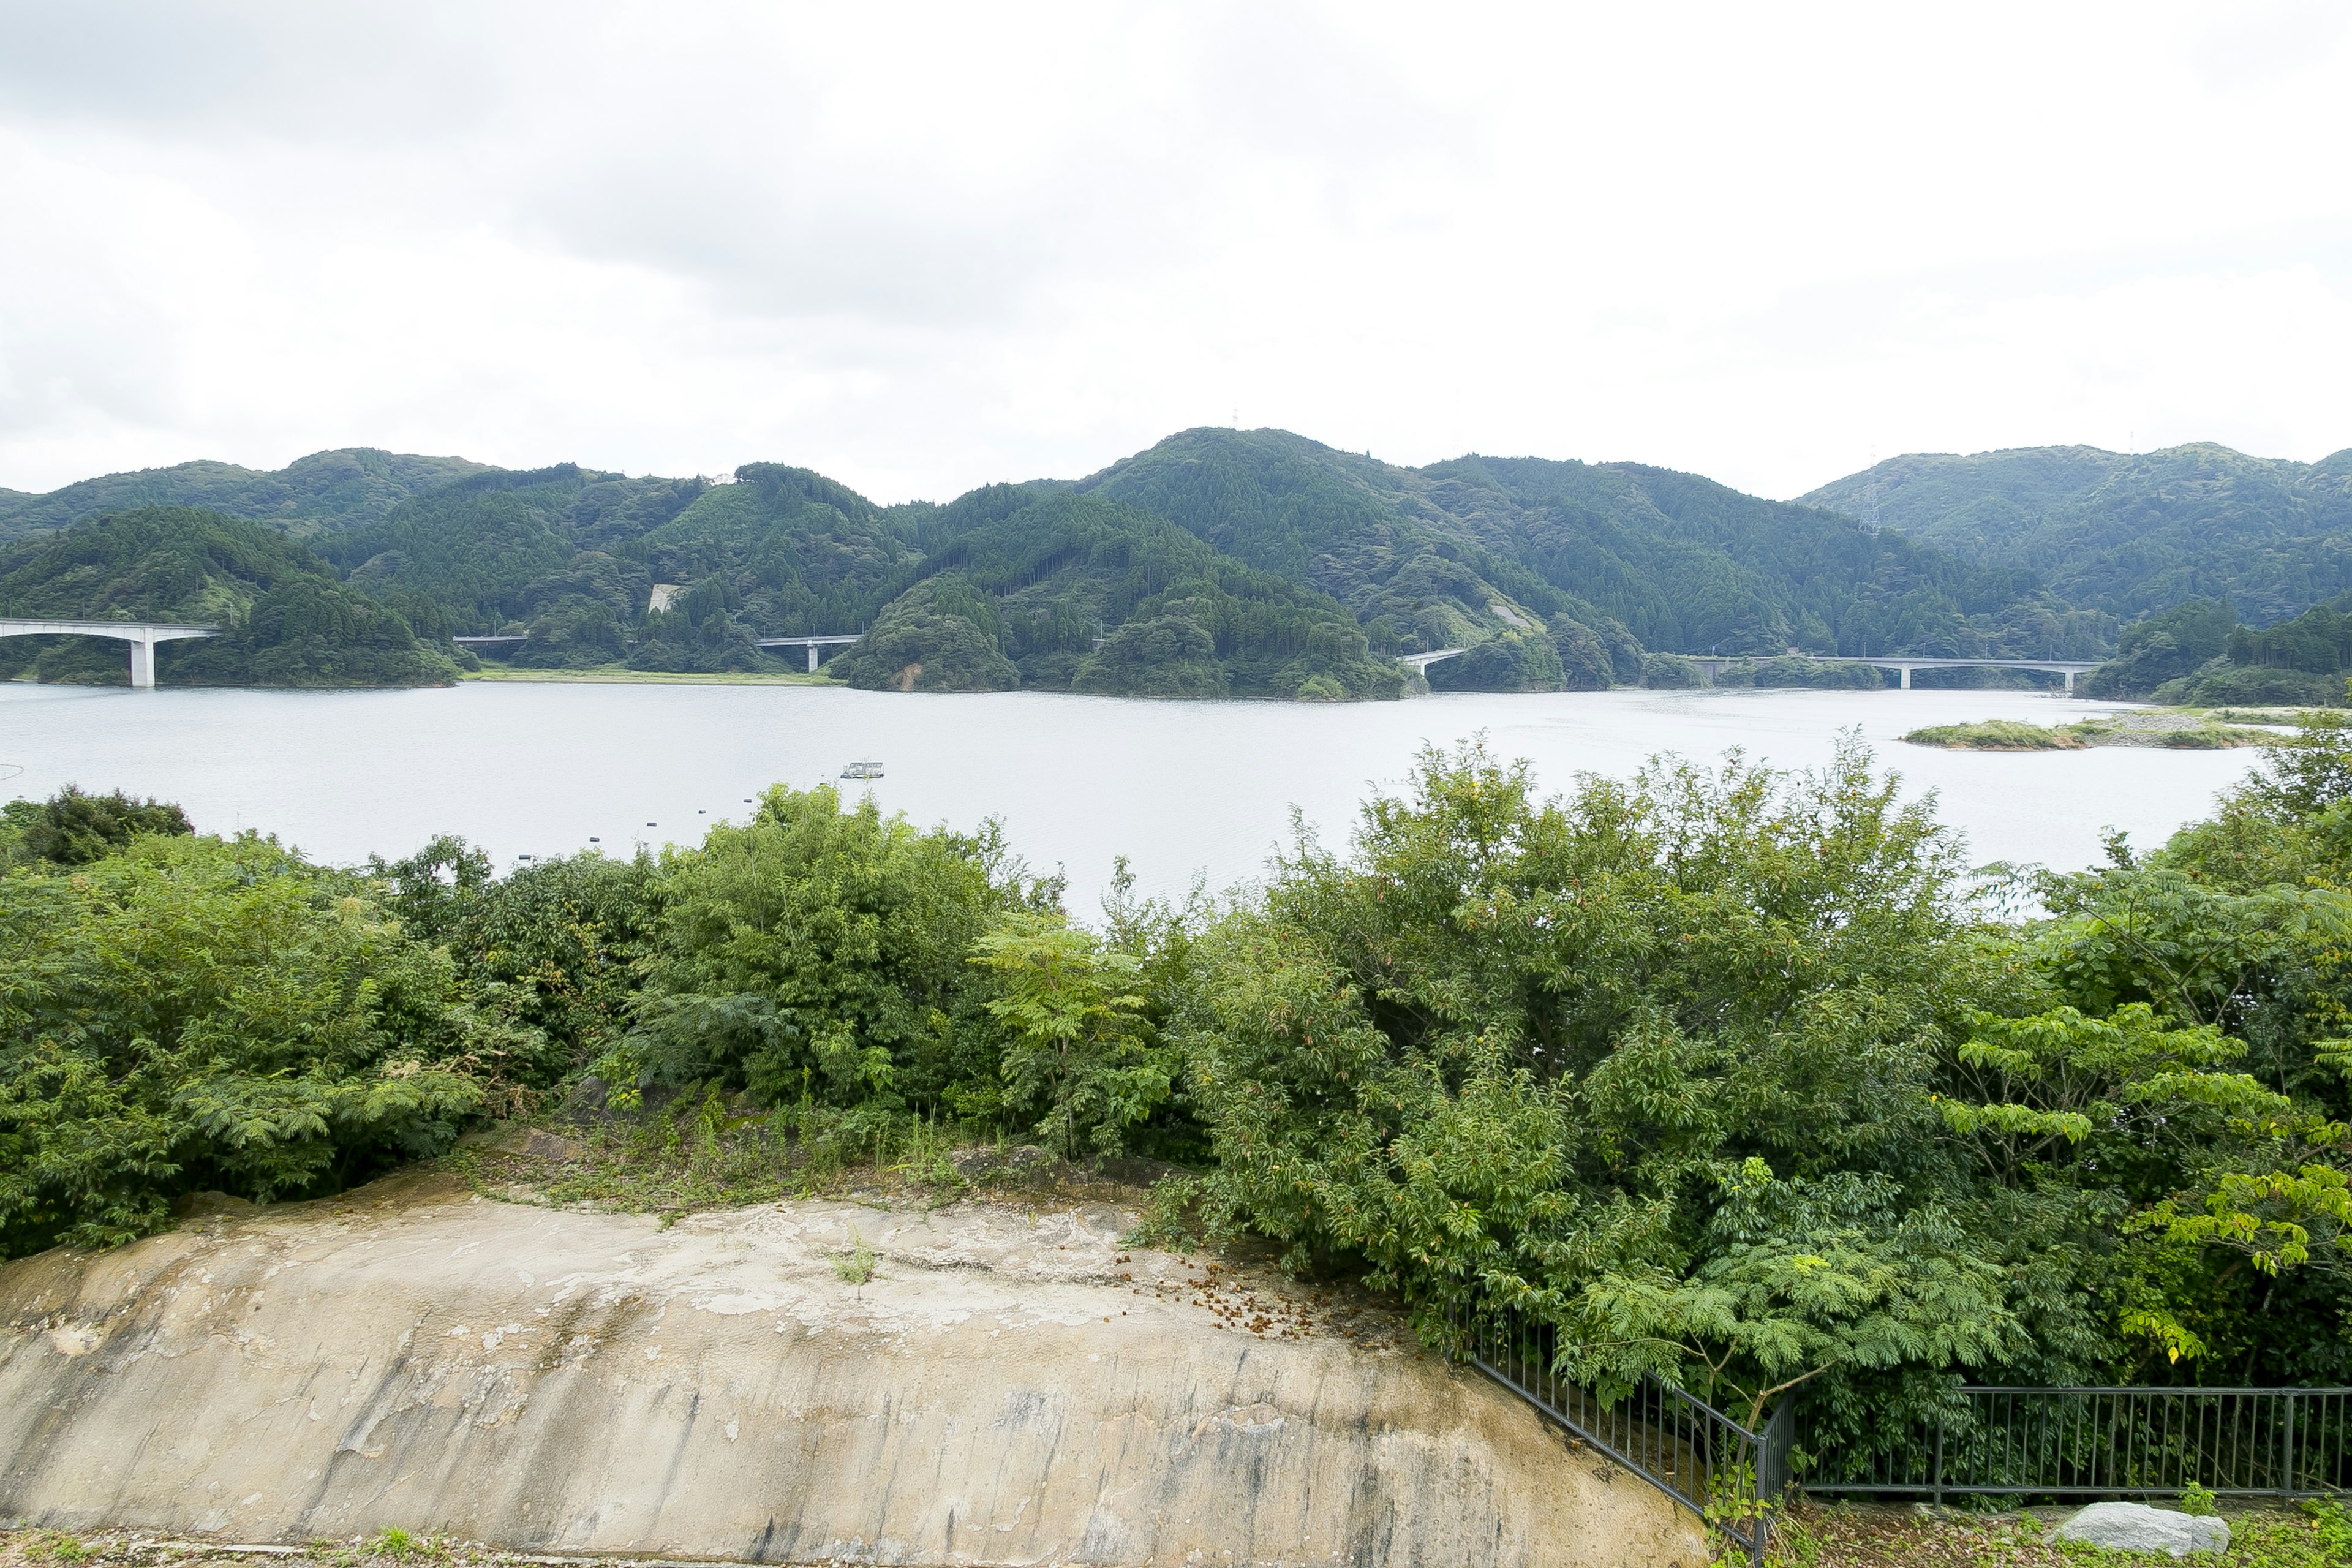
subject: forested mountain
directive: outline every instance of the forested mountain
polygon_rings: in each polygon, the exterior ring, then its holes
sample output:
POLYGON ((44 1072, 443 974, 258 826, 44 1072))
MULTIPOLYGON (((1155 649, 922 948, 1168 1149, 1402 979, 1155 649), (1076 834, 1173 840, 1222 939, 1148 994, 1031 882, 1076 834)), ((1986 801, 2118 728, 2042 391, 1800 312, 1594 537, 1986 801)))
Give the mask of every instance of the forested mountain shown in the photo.
MULTIPOLYGON (((869 632, 835 668, 861 685, 926 689, 1027 688, 1181 695, 1370 697, 1400 689, 1399 653, 1470 648, 1429 672, 1439 688, 1536 691, 1695 679, 1673 653, 2090 657, 2111 645, 2114 617, 2053 597, 2032 568, 1865 526, 1831 509, 1766 501, 1690 475, 1636 465, 1468 457, 1412 469, 1337 450, 1284 431, 1186 430, 1086 479, 986 486, 951 502, 881 506, 813 470, 775 463, 745 463, 730 483, 619 475, 567 464, 520 471, 362 449, 317 454, 272 475, 209 463, 106 477, 39 497, 0 497, 0 528, 71 520, 153 494, 190 495, 309 542, 345 584, 425 634, 526 637, 499 656, 526 666, 705 671, 786 668, 759 638, 869 632)), ((1813 665, 1805 679, 1849 680, 1858 670, 1813 665)))
MULTIPOLYGON (((157 649, 161 672, 174 684, 360 686, 430 684, 453 679, 458 668, 444 653, 421 645, 404 616, 345 584, 300 542, 248 521, 189 508, 143 508, 97 519, 0 548, 0 616, 211 623, 227 628, 220 637, 164 643, 157 649)), ((0 639, 0 679, 28 671, 43 680, 122 685, 129 679, 125 644, 111 639, 67 637, 0 639)))
POLYGON ((1791 647, 1825 656, 1891 653, 2082 655, 2103 647, 2113 626, 2041 595, 2029 572, 1979 570, 1930 547, 1864 530, 1844 516, 1753 498, 1703 479, 1639 465, 1469 457, 1412 470, 1278 432, 1206 428, 1183 432, 1080 483, 1163 514, 1247 563, 1308 581, 1350 606, 1383 647, 1383 626, 1404 649, 1475 643, 1538 619, 1566 618, 1607 638, 1627 633, 1651 651, 1780 653, 1791 647))
POLYGON ((271 473, 209 460, 86 479, 41 495, 0 489, 0 540, 65 526, 106 513, 142 506, 195 507, 264 521, 298 535, 374 521, 401 500, 486 468, 464 458, 403 455, 368 447, 318 452, 271 473))
POLYGON ((935 545, 910 572, 915 581, 883 610, 872 633, 838 663, 838 672, 854 685, 916 689, 990 689, 1011 686, 1151 696, 1299 696, 1327 699, 1398 696, 1404 676, 1393 658, 1373 657, 1354 616, 1322 592, 1242 564, 1160 515, 1103 497, 1043 484, 988 487, 941 509, 919 531, 935 545))
POLYGON ((1800 501, 1862 518, 1874 509, 1884 526, 1989 566, 2031 571, 2068 605, 2132 619, 2199 597, 2223 600, 2253 625, 2268 625, 2352 589, 2352 448, 2311 464, 2251 457, 2214 444, 2193 444, 2136 456, 2082 447, 2019 448, 1970 455, 1914 454, 1894 458, 1812 491, 1800 501))

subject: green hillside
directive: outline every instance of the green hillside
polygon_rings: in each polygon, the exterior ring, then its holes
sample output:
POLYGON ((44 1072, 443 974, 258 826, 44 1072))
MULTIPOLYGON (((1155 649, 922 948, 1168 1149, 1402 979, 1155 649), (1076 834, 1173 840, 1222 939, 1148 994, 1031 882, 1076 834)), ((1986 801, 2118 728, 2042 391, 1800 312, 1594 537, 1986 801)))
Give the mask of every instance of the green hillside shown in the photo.
POLYGON ((933 508, 883 509, 813 471, 772 464, 745 464, 736 484, 619 476, 567 464, 529 472, 487 471, 402 503, 378 522, 320 540, 322 550, 362 587, 424 597, 445 608, 459 633, 529 635, 514 661, 527 666, 575 668, 625 660, 641 668, 691 671, 779 667, 757 650, 753 637, 863 630, 920 555, 909 538, 914 520, 933 508))
POLYGON ((2352 590, 2352 448, 2311 464, 2251 457, 2214 444, 2195 444, 2135 456, 2081 447, 2022 448, 1970 455, 1916 454, 1894 458, 1812 491, 1800 501, 1860 518, 1874 508, 1885 527, 1991 567, 2029 570, 2068 605, 2131 620, 2199 597, 2224 600, 2248 621, 2263 626, 2352 590))
MULTIPOLYGON (((619 475, 567 463, 524 472, 365 450, 318 454, 273 475, 206 463, 102 478, 38 497, 0 495, 0 527, 37 527, 125 497, 185 493, 310 542, 331 576, 425 633, 523 637, 496 656, 525 667, 703 672, 798 668, 758 645, 761 637, 868 633, 835 672, 870 688, 1360 698, 1393 695, 1409 682, 1396 655, 1468 648, 1428 671, 1439 689, 1548 690, 1696 679, 1672 655, 1690 653, 2091 657, 2112 645, 2115 617, 2053 595, 2036 567, 1861 524, 1832 509, 1761 500, 1696 477, 1643 466, 1472 456, 1412 469, 1341 451, 1284 431, 1186 430, 1086 479, 986 486, 950 502, 881 506, 813 470, 778 463, 745 463, 730 483, 619 475)), ((1756 679, 1848 681, 1853 667, 1784 660, 1754 668, 1756 679)), ((2035 498, 2083 484, 2080 461, 2036 479, 2035 498)))
POLYGON ((1392 658, 1374 657, 1354 616, 1325 594, 1243 564, 1159 515, 1094 494, 1075 494, 1057 485, 990 487, 940 510, 920 531, 935 545, 910 572, 914 581, 882 611, 872 633, 836 662, 836 672, 856 686, 915 689, 1000 689, 1013 686, 1126 695, 1358 698, 1399 696, 1404 674, 1392 658))
MULTIPOLYGON (((159 677, 172 684, 334 687, 434 684, 455 679, 458 668, 446 654, 422 644, 403 615, 338 581, 335 573, 299 542, 260 524, 196 508, 144 508, 93 520, 0 547, 0 616, 211 623, 227 629, 218 637, 167 643, 158 649, 159 677)), ((107 637, 59 637, 0 639, 0 676, 86 684, 128 684, 126 645, 107 637)))
POLYGON ((400 501, 486 468, 464 458, 395 454, 373 448, 348 448, 313 453, 278 471, 259 471, 215 461, 198 461, 83 480, 41 495, 0 489, 0 541, 66 526, 110 512, 148 506, 195 507, 266 522, 299 536, 379 520, 400 501))
POLYGON ((1749 497, 1704 479, 1643 466, 1469 457, 1417 469, 1396 468, 1282 432, 1209 428, 1183 432, 1082 482, 1081 487, 1160 512, 1248 563, 1310 583, 1348 605, 1366 624, 1375 644, 1410 650, 1468 645, 1537 627, 1622 648, 1629 637, 1651 651, 1845 654, 1917 653, 2083 656, 2104 646, 2113 626, 2098 616, 2076 614, 2039 592, 2030 572, 1983 570, 1902 537, 1870 533, 1844 516, 1749 497))

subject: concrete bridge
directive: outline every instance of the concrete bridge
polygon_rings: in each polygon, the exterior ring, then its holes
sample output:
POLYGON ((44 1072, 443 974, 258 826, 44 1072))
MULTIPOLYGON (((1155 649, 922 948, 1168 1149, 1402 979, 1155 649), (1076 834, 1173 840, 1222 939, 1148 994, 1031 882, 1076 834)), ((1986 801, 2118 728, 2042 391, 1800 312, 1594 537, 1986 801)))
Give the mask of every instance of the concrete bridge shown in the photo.
POLYGON ((152 689, 155 685, 154 647, 160 642, 218 636, 221 628, 208 625, 30 618, 0 618, 0 637, 50 635, 89 635, 128 641, 131 683, 135 689, 152 689))
POLYGON ((805 647, 807 651, 807 671, 814 674, 819 668, 821 647, 831 647, 850 645, 859 640, 863 634, 849 634, 807 637, 758 638, 758 646, 764 647, 805 647))
POLYGON ((1427 668, 1433 663, 1459 656, 1470 650, 1465 647, 1454 647, 1423 653, 1397 655, 1397 662, 1412 667, 1416 672, 1424 676, 1427 668))
MULTIPOLYGON (((1897 657, 1881 658, 1853 658, 1843 656, 1821 656, 1820 662, 1855 663, 1900 671, 1900 689, 1911 689, 1914 670, 1966 668, 2019 668, 2063 675, 2065 694, 2073 695, 2076 676, 2096 668, 2104 660, 2081 660, 1897 657)), ((1687 656, 1711 684, 1724 668, 1737 661, 1736 658, 1717 656, 1687 656)), ((1780 656, 1742 656, 1760 663, 1780 656)))

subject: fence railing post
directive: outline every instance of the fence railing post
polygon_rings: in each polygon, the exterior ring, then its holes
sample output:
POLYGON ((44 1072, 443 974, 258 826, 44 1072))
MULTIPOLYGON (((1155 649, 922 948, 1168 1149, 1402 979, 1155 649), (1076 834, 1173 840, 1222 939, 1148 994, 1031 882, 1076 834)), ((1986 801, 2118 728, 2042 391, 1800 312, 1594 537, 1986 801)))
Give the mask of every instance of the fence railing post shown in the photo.
POLYGON ((2300 1396, 2300 1390, 2288 1390, 2282 1400, 2284 1409, 2283 1426, 2284 1489, 2286 1496, 2293 1497, 2296 1492, 2296 1478, 2295 1416, 2300 1396))
POLYGON ((1944 1500, 1942 1486, 1944 1471, 1945 1420, 1939 1413, 1937 1421, 1931 1474, 1931 1494, 1935 1506, 1941 1508, 1944 1500))

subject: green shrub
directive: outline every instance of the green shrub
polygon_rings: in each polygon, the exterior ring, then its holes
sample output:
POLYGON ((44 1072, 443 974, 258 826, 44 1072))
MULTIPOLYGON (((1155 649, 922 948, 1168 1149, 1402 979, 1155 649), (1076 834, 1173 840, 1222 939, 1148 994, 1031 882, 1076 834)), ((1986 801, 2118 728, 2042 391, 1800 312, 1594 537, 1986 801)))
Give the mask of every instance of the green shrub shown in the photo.
POLYGON ((163 1226, 175 1194, 214 1187, 255 1200, 331 1190, 398 1161, 439 1153, 478 1106, 508 1058, 535 1051, 536 1035, 474 1006, 446 954, 411 939, 362 886, 260 839, 140 836, 121 851, 68 871, 34 868, 0 877, 0 1255, 15 1256, 61 1241, 89 1245, 121 1241, 163 1226))
POLYGON ((1698 667, 1689 658, 1675 654, 1651 654, 1643 661, 1641 685, 1653 689, 1695 689, 1704 684, 1698 667))
POLYGON ((188 835, 194 830, 179 805, 151 800, 135 800, 120 792, 92 796, 69 784, 46 802, 11 801, 0 807, 0 855, 12 861, 46 861, 58 866, 78 866, 100 859, 122 848, 140 834, 188 835))
POLYGON ((884 818, 870 798, 846 812, 831 786, 801 793, 781 785, 768 791, 749 824, 713 826, 700 847, 666 851, 658 866, 658 909, 634 1028, 605 1068, 622 1087, 720 1082, 772 1107, 802 1100, 839 1110, 870 1103, 926 1112, 958 1111, 964 1093, 995 1093, 996 1046, 984 973, 965 962, 998 915, 1053 900, 1055 885, 1026 886, 992 826, 977 836, 917 831, 901 817, 884 818))

